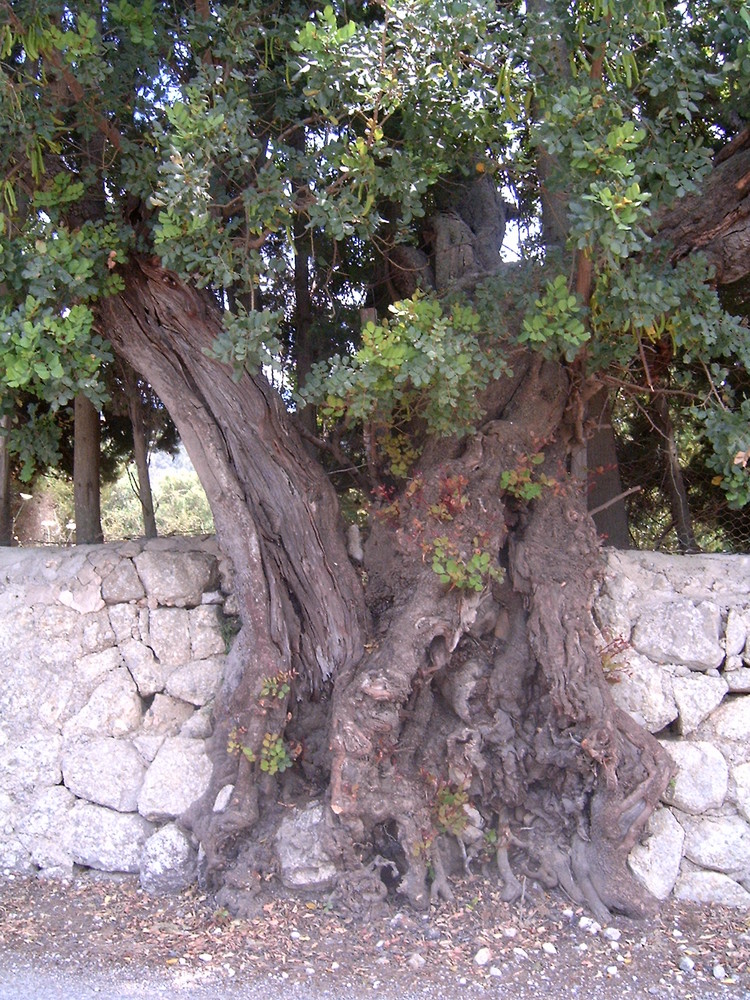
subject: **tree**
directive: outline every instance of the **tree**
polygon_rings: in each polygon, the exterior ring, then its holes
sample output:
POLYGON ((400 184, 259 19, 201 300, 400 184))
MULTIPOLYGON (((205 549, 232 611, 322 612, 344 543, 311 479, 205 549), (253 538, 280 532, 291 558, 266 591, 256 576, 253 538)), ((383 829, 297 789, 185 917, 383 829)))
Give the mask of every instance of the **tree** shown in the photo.
POLYGON ((707 234, 679 229, 679 202, 712 183, 741 231, 747 225, 741 185, 723 184, 734 155, 713 167, 712 151, 736 134, 750 68, 744 3, 575 3, 399 2, 309 10, 295 5, 118 3, 3 3, 3 295, 7 369, 50 386, 94 381, 88 361, 108 344, 152 385, 174 419, 211 503, 220 544, 233 561, 241 621, 215 716, 211 787, 182 819, 204 846, 206 880, 233 909, 252 905, 284 802, 315 797, 328 805, 328 849, 342 871, 338 889, 361 900, 383 897, 382 860, 398 869, 398 888, 416 907, 450 894, 449 871, 488 844, 508 899, 519 895, 521 871, 564 890, 597 913, 644 913, 650 902, 625 865, 672 772, 660 744, 614 705, 603 671, 590 604, 599 569, 598 541, 582 487, 593 400, 599 422, 605 389, 644 384, 644 350, 664 343, 676 370, 688 360, 704 374, 700 389, 683 390, 715 452, 716 469, 734 506, 747 501, 748 402, 732 376, 749 362, 745 332, 720 306, 706 259, 693 252, 707 234), (374 491, 362 570, 345 549, 332 478, 344 487, 374 491), (508 212, 498 192, 515 190, 526 239, 518 265, 500 259, 508 212), (235 788, 227 810, 213 812, 216 793, 228 783, 235 788), (291 359, 276 393, 265 376, 291 359), (661 233, 680 232, 671 250, 661 233))
POLYGON ((73 472, 76 537, 77 544, 94 544, 103 542, 100 505, 100 469, 101 435, 99 413, 88 398, 83 394, 78 394, 74 404, 74 468, 73 472))

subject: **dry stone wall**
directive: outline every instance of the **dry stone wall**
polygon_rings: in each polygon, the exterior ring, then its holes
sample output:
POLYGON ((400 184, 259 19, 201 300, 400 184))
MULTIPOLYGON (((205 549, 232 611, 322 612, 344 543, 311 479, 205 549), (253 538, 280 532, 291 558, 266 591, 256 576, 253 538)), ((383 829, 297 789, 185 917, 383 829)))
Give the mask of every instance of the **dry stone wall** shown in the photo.
POLYGON ((67 875, 75 864, 105 871, 140 873, 144 885, 156 891, 186 884, 196 877, 196 851, 174 821, 207 787, 211 768, 204 746, 212 727, 211 704, 221 680, 231 614, 228 571, 212 539, 161 539, 152 541, 61 549, 0 549, 0 871, 38 871, 46 875, 67 875))
MULTIPOLYGON (((76 864, 104 871, 138 873, 146 890, 159 893, 180 888, 196 879, 197 854, 175 820, 206 789, 211 769, 204 745, 212 727, 211 705, 221 681, 227 639, 233 619, 230 572, 212 539, 162 539, 62 549, 0 549, 0 871, 67 875, 76 864)), ((630 864, 655 895, 750 906, 750 556, 672 556, 611 550, 594 610, 602 635, 603 658, 617 703, 659 737, 675 761, 677 773, 630 864)), ((305 841, 312 852, 314 834, 305 841)))
POLYGON ((660 900, 674 893, 678 898, 700 902, 716 902, 750 908, 750 556, 699 555, 676 557, 651 552, 608 552, 607 572, 594 608, 603 637, 604 657, 616 702, 656 735, 672 757, 677 769, 660 808, 651 817, 646 839, 631 854, 631 867, 660 900))

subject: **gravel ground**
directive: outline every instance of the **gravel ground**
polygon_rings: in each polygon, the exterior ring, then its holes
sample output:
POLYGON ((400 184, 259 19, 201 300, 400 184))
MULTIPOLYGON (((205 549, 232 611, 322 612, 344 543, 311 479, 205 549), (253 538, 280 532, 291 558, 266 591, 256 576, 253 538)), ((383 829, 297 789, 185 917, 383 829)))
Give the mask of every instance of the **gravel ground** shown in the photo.
POLYGON ((176 996, 188 1000, 319 1000, 379 997, 385 1000, 453 1000, 482 995, 504 1000, 540 1000, 547 997, 604 1000, 656 997, 687 1000, 750 999, 750 914, 726 908, 665 904, 655 919, 640 923, 619 919, 602 928, 565 899, 530 889, 522 906, 502 903, 495 888, 479 877, 457 884, 455 902, 439 904, 427 917, 397 908, 369 922, 333 910, 323 902, 268 896, 257 917, 241 921, 211 908, 209 899, 195 890, 159 900, 144 894, 133 878, 112 882, 85 875, 64 883, 19 876, 0 881, 0 1000, 86 1000, 90 997, 137 1000, 176 996))

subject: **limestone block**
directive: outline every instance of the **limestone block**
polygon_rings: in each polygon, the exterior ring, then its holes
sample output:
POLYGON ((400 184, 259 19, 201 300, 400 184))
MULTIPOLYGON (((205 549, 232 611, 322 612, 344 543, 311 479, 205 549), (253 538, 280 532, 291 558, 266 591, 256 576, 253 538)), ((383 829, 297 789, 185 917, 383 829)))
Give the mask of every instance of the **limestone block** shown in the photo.
POLYGON ((16 802, 5 791, 0 791, 0 873, 5 873, 30 871, 33 867, 30 854, 18 838, 16 834, 16 828, 22 815, 22 811, 16 802))
POLYGON ((226 644, 222 631, 223 617, 221 607, 215 604, 205 604, 189 611, 189 623, 192 653, 192 659, 197 660, 224 654, 226 650, 226 644))
POLYGON ((139 618, 139 610, 135 605, 127 604, 117 604, 108 608, 109 619, 118 645, 131 639, 140 639, 139 618))
POLYGON ((86 693, 90 692, 94 684, 102 679, 109 673, 122 666, 122 658, 119 651, 115 646, 107 649, 80 657, 76 662, 76 672, 78 679, 82 682, 83 688, 86 693))
POLYGON ((0 842, 5 838, 10 836, 14 832, 19 816, 19 808, 17 804, 14 800, 7 792, 0 790, 0 842))
POLYGON ((99 611, 105 607, 101 594, 101 582, 98 578, 85 586, 75 582, 70 588, 66 588, 60 591, 58 598, 61 604, 81 614, 88 614, 99 611))
POLYGON ((213 767, 206 753, 203 741, 187 739, 180 737, 168 737, 164 741, 147 772, 139 798, 138 807, 140 814, 151 821, 159 822, 176 818, 207 790, 213 767))
POLYGON ((68 847, 75 863, 103 871, 138 873, 143 846, 148 838, 154 831, 153 825, 136 813, 120 813, 101 806, 78 801, 70 811, 68 830, 68 847))
POLYGON ((102 582, 101 592, 104 600, 108 605, 123 604, 146 597, 144 587, 132 561, 128 559, 121 559, 115 566, 104 578, 102 582))
POLYGON ((173 823, 165 826, 152 835, 145 843, 141 859, 140 882, 143 889, 152 896, 178 892, 192 885, 197 880, 197 853, 186 834, 173 823))
POLYGON ((119 647, 122 657, 136 684, 140 696, 145 698, 163 690, 170 670, 156 658, 152 649, 144 643, 135 639, 128 639, 121 643, 119 647))
POLYGON ((629 866, 635 875, 653 895, 662 901, 668 897, 674 886, 679 873, 685 836, 684 831, 669 809, 660 808, 653 813, 648 822, 645 840, 634 848, 628 859, 629 866))
POLYGON ((729 608, 727 615, 727 620, 725 630, 725 651, 727 657, 738 656, 741 654, 746 642, 748 635, 746 616, 740 610, 733 608, 729 608))
POLYGON ((721 677, 710 677, 695 673, 688 677, 676 677, 673 682, 674 697, 679 711, 678 727, 682 735, 693 733, 700 725, 721 703, 728 690, 727 682, 721 677))
POLYGON ((121 812, 137 811, 138 796, 146 771, 146 767, 139 753, 131 743, 122 739, 99 738, 75 743, 63 752, 62 765, 65 786, 78 797, 121 812))
MULTIPOLYGON (((38 659, 45 663, 58 663, 62 651, 71 648, 76 657, 84 652, 80 639, 82 624, 81 614, 61 605, 34 605, 33 633, 30 637, 38 646, 38 659)), ((16 642, 21 637, 16 635, 16 642)))
POLYGON ((167 736, 173 736, 179 733, 183 725, 194 713, 194 706, 184 701, 162 694, 156 694, 144 718, 141 730, 142 734, 161 734, 167 736))
POLYGON ((132 738, 133 744, 145 762, 149 763, 153 761, 166 738, 165 734, 137 732, 132 738))
POLYGON ((671 756, 678 768, 677 773, 664 795, 664 801, 680 810, 694 815, 698 815, 721 806, 727 794, 729 779, 729 769, 726 761, 718 749, 709 743, 700 741, 692 742, 662 741, 662 745, 671 756))
POLYGON ((699 729, 698 736, 715 744, 730 763, 734 765, 750 762, 750 697, 739 696, 724 701, 708 718, 699 729))
POLYGON ((20 741, 10 740, 0 747, 0 788, 18 801, 25 801, 37 791, 49 786, 59 785, 61 778, 61 756, 62 740, 59 734, 39 729, 27 731, 20 741))
POLYGON ((212 811, 215 813, 219 813, 225 811, 230 801, 235 788, 234 784, 229 784, 222 787, 217 794, 212 811))
POLYGON ((726 875, 711 871, 693 871, 682 874, 675 885, 675 897, 680 900, 704 904, 716 904, 743 908, 746 911, 750 910, 750 893, 735 881, 726 875))
POLYGON ((750 878, 750 825, 738 815, 694 817, 680 812, 678 819, 685 832, 684 855, 698 867, 724 873, 740 882, 750 878))
POLYGON ((68 839, 69 816, 75 802, 74 796, 64 786, 58 785, 40 791, 34 798, 18 825, 17 834, 19 840, 29 853, 32 863, 44 871, 68 874, 72 871, 73 858, 69 846, 68 839))
POLYGON ((173 667, 183 665, 191 660, 191 649, 188 612, 180 608, 162 608, 150 611, 148 618, 148 642, 157 658, 163 666, 173 667))
POLYGON ((87 653, 97 653, 115 645, 115 636, 111 626, 107 609, 85 616, 82 628, 82 650, 87 653))
POLYGON ((140 724, 142 716, 142 704, 135 684, 128 670, 123 667, 110 673, 94 690, 86 705, 63 726, 63 735, 69 740, 87 733, 99 736, 123 736, 137 728, 140 724))
POLYGON ((180 730, 180 735, 194 739, 206 739, 213 733, 213 722, 212 707, 210 704, 197 710, 182 726, 180 730))
POLYGON ((732 775, 734 791, 734 798, 736 802, 739 813, 746 821, 750 822, 750 763, 745 763, 737 766, 732 769, 732 775))
POLYGON ((221 683, 225 659, 223 655, 207 659, 197 660, 177 669, 170 675, 166 685, 166 691, 171 695, 200 707, 210 700, 217 692, 221 683))
POLYGON ((0 873, 7 875, 14 873, 24 874, 36 871, 30 853, 20 840, 13 835, 8 836, 0 838, 0 873))
POLYGON ((717 668, 724 660, 724 651, 720 643, 721 625, 721 610, 718 605, 705 601, 695 604, 689 600, 677 597, 671 600, 653 604, 641 610, 631 638, 633 645, 640 653, 659 663, 683 663, 692 670, 701 671, 717 668))
POLYGON ((134 560, 139 576, 145 587, 147 595, 161 605, 181 607, 195 607, 200 605, 203 591, 214 589, 218 583, 218 566, 216 557, 204 551, 166 551, 150 546, 148 550, 141 553, 134 560))
POLYGON ((612 685, 611 690, 614 701, 622 709, 631 715, 651 732, 658 732, 678 717, 678 710, 673 691, 674 679, 669 671, 632 651, 628 651, 627 662, 618 672, 618 683, 612 685))
POLYGON ((750 693, 750 667, 741 667, 738 669, 728 670, 724 672, 723 676, 728 686, 729 693, 746 694, 750 693))
POLYGON ((337 874, 337 869, 325 847, 326 831, 324 808, 320 803, 310 803, 306 808, 289 811, 280 824, 275 837, 275 848, 280 867, 280 876, 283 884, 288 888, 323 889, 329 887, 337 874))

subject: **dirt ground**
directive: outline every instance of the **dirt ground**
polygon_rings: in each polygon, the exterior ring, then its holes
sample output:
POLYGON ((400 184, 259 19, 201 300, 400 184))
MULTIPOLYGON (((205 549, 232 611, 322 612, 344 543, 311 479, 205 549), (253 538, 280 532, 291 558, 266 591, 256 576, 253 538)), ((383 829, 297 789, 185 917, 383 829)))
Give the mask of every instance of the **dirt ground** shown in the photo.
POLYGON ((209 898, 195 889, 162 899, 146 895, 133 877, 107 881, 89 874, 64 882, 17 876, 0 881, 0 952, 34 968, 61 961, 82 975, 121 969, 138 980, 151 974, 201 977, 219 986, 256 985, 264 979, 293 990, 298 983, 333 996, 375 994, 400 996, 461 997, 476 987, 497 997, 604 997, 750 998, 750 914, 734 909, 666 903, 656 918, 643 923, 614 918, 610 927, 600 927, 560 896, 550 896, 531 886, 522 905, 502 903, 495 888, 478 877, 457 884, 455 902, 438 904, 427 916, 394 907, 375 922, 336 912, 323 900, 288 899, 270 894, 257 917, 241 921, 211 907, 209 898))

